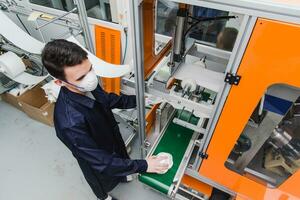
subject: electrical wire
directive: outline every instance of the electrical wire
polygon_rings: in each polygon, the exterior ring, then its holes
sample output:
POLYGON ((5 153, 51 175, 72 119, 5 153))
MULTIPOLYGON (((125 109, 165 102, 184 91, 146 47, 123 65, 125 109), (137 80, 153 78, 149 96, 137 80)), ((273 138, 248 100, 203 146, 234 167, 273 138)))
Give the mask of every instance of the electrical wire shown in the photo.
POLYGON ((30 33, 20 18, 18 14, 16 14, 16 16, 26 31, 30 36, 31 34, 30 33))
POLYGON ((207 21, 211 21, 224 20, 224 19, 228 20, 234 18, 236 18, 236 16, 225 16, 211 17, 198 19, 194 17, 190 16, 188 17, 190 18, 197 21, 198 22, 193 23, 187 30, 185 33, 183 38, 185 38, 190 31, 191 30, 200 23, 203 22, 207 21))

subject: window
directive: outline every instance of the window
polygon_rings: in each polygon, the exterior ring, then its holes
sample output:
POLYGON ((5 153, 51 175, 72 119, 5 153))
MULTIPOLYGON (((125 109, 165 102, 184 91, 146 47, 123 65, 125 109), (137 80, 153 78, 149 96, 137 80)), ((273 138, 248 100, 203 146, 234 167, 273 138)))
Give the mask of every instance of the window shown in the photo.
POLYGON ((228 158, 225 164, 226 167, 234 171, 251 179, 260 180, 259 182, 267 183, 270 187, 277 187, 286 180, 299 169, 300 165, 300 89, 293 88, 285 85, 274 85, 268 89, 251 116, 248 123, 237 141, 228 158))
MULTIPOLYGON (((90 17, 94 18, 108 21, 112 21, 110 6, 109 0, 85 0, 85 4, 87 11, 87 15, 90 17)), ((30 2, 39 5, 43 6, 57 9, 65 11, 69 11, 73 9, 74 5, 73 0, 30 0, 30 2)))
MULTIPOLYGON (((188 8, 188 18, 184 31, 184 36, 194 39, 199 43, 218 48, 227 51, 232 51, 235 43, 243 16, 238 14, 226 11, 190 5, 188 8)), ((156 21, 155 34, 155 54, 158 54, 165 46, 174 36, 175 31, 177 23, 177 14, 179 7, 178 3, 173 2, 168 0, 157 0, 156 2, 155 17, 156 21)))
POLYGON ((167 0, 159 0, 157 1, 156 26, 156 33, 161 34, 168 36, 172 36, 174 34, 172 34, 175 28, 176 23, 176 19, 178 8, 178 4, 176 3, 171 2, 167 0))
POLYGON ((189 37, 193 38, 200 42, 222 49, 228 51, 232 51, 238 34, 238 30, 240 25, 240 23, 243 17, 234 13, 226 12, 228 11, 218 10, 209 8, 194 6, 191 9, 191 26, 194 26, 189 33, 189 37), (206 21, 205 20, 209 18, 217 18, 213 20, 206 21), (236 17, 234 18, 222 19, 222 17, 236 17), (204 20, 204 21, 196 24, 197 20, 204 20))
MULTIPOLYGON (((197 25, 190 34, 190 37, 194 38, 198 40, 205 41, 213 43, 216 43, 218 34, 223 30, 227 22, 224 20, 218 20, 214 21, 205 21, 197 25)), ((208 18, 224 16, 228 16, 229 13, 225 11, 207 8, 194 6, 192 10, 192 16, 195 18, 199 19, 204 18, 208 18)))
POLYGON ((155 33, 155 54, 158 54, 172 38, 176 23, 176 19, 178 8, 178 4, 167 0, 157 0, 156 3, 156 13, 155 18, 156 16, 155 33))

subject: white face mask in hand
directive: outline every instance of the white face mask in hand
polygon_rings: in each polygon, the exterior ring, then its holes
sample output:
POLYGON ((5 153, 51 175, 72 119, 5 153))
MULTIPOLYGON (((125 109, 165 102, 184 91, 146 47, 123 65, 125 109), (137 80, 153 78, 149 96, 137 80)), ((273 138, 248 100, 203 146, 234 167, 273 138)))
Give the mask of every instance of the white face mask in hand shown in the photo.
POLYGON ((77 88, 79 91, 84 92, 90 92, 96 89, 97 86, 99 82, 98 78, 94 71, 95 70, 91 70, 91 71, 87 73, 80 83, 77 85, 76 85, 69 83, 70 84, 77 88))

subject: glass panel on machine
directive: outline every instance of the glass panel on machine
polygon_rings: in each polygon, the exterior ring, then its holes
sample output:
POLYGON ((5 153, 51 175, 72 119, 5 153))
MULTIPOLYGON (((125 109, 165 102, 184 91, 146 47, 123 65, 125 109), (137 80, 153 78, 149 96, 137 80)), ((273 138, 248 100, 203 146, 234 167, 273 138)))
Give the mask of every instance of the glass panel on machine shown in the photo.
MULTIPOLYGON (((214 21, 203 21, 203 22, 196 25, 195 24, 195 28, 191 31, 190 36, 191 37, 201 41, 204 41, 212 43, 216 43, 217 41, 218 35, 224 28, 226 24, 226 20, 218 20, 214 21)), ((209 18, 223 16, 228 16, 229 13, 226 11, 218 10, 209 8, 199 7, 195 6, 192 10, 192 16, 196 19, 209 18)))
POLYGON ((226 167, 234 171, 251 179, 259 180, 271 187, 277 187, 285 181, 299 169, 300 165, 300 89, 289 87, 285 85, 274 85, 268 89, 266 93, 256 107, 247 124, 232 150, 225 164, 226 167))
POLYGON ((168 0, 157 0, 156 3, 156 8, 155 13, 156 13, 155 17, 156 21, 155 28, 155 53, 156 55, 164 48, 167 43, 171 40, 174 33, 176 23, 176 19, 178 8, 178 4, 170 1, 168 0))
MULTIPOLYGON (((94 18, 108 21, 112 21, 110 5, 109 0, 85 0, 85 3, 87 11, 87 15, 90 17, 94 18)), ((53 8, 65 11, 69 11, 73 9, 74 5, 73 0, 30 0, 30 2, 36 4, 47 7, 52 8, 53 8)))
POLYGON ((186 38, 191 38, 195 40, 199 43, 214 47, 231 52, 234 46, 243 17, 243 15, 231 12, 209 8, 189 5, 187 8, 187 14, 183 14, 178 4, 168 0, 156 0, 155 19, 156 19, 155 38, 155 54, 158 54, 170 40, 175 37, 178 27, 182 26, 184 30, 183 33, 182 41, 185 42, 186 38), (182 25, 180 22, 180 17, 184 16, 188 19, 182 25))
POLYGON ((200 42, 204 43, 208 45, 216 47, 220 49, 228 51, 232 51, 237 37, 240 24, 242 16, 231 12, 209 8, 194 6, 191 10, 192 14, 191 18, 192 20, 191 27, 193 27, 189 33, 189 37, 193 38, 200 42))

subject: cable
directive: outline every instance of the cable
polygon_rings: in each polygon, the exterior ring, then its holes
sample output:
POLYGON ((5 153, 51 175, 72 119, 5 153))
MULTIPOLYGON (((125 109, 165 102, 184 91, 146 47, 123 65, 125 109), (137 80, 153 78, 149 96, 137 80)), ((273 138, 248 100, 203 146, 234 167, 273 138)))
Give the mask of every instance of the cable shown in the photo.
POLYGON ((30 36, 31 34, 30 33, 20 18, 18 14, 16 14, 16 16, 26 31, 30 36))
POLYGON ((125 48, 123 58, 121 64, 124 64, 127 53, 128 39, 128 37, 127 28, 124 28, 125 38, 126 36, 125 43, 125 48))
POLYGON ((201 18, 199 19, 191 16, 187 16, 190 18, 197 21, 198 22, 193 23, 187 30, 184 34, 184 36, 182 38, 182 43, 185 44, 185 40, 188 33, 195 27, 200 23, 202 22, 209 21, 214 21, 228 19, 226 20, 233 18, 238 18, 235 16, 225 16, 209 17, 201 18))
POLYGON ((203 18, 199 19, 189 16, 192 20, 193 19, 197 21, 198 22, 193 23, 188 29, 185 33, 183 38, 185 38, 187 34, 188 34, 190 30, 200 23, 202 22, 209 21, 214 21, 226 19, 228 20, 232 18, 236 18, 236 16, 221 16, 215 17, 203 18))

